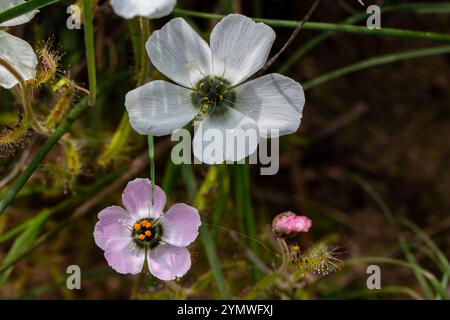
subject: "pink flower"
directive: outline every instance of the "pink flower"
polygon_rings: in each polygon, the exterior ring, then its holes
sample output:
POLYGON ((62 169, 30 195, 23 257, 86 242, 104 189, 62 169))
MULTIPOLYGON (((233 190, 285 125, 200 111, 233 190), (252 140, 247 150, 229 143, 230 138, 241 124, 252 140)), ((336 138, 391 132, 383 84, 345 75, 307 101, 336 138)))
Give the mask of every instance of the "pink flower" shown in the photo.
POLYGON ((160 187, 155 186, 155 191, 153 205, 151 203, 151 183, 149 179, 136 179, 128 183, 122 195, 122 201, 125 208, 114 206, 109 207, 101 211, 98 215, 99 220, 95 226, 94 235, 96 244, 104 251, 104 255, 109 265, 116 271, 123 274, 129 273, 134 275, 141 272, 146 258, 149 269, 154 276, 162 280, 173 280, 186 274, 191 266, 190 254, 187 248, 197 237, 201 223, 197 209, 182 203, 173 205, 167 212, 163 213, 166 201, 166 195, 160 187))
POLYGON ((312 225, 312 221, 308 217, 304 216, 299 216, 291 212, 286 212, 281 214, 274 218, 273 223, 273 229, 276 234, 282 236, 292 234, 290 233, 308 232, 312 225))

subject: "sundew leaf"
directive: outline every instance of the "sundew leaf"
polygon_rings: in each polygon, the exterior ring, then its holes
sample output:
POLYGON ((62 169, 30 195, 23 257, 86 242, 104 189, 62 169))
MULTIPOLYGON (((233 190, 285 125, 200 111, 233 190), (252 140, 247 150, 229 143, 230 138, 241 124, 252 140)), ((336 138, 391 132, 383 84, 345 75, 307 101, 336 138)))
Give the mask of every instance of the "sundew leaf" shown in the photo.
MULTIPOLYGON (((17 237, 5 258, 2 262, 2 266, 5 266, 9 264, 22 254, 31 246, 42 231, 51 213, 52 212, 48 210, 46 210, 41 213, 35 217, 28 223, 28 227, 17 237)), ((0 275, 0 288, 5 284, 12 272, 14 268, 12 265, 11 267, 3 271, 0 275)))

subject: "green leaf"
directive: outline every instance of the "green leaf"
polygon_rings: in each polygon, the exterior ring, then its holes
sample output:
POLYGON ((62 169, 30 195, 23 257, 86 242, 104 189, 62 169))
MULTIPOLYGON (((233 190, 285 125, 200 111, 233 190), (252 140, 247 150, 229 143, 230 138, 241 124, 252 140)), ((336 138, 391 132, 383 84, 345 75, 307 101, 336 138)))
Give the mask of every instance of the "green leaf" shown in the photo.
MULTIPOLYGON (((37 216, 32 219, 28 224, 28 227, 17 237, 5 258, 2 262, 2 266, 8 265, 13 261, 19 256, 23 254, 31 246, 42 231, 51 213, 49 210, 45 210, 37 216)), ((0 288, 5 284, 14 269, 14 265, 3 271, 0 275, 0 288)))

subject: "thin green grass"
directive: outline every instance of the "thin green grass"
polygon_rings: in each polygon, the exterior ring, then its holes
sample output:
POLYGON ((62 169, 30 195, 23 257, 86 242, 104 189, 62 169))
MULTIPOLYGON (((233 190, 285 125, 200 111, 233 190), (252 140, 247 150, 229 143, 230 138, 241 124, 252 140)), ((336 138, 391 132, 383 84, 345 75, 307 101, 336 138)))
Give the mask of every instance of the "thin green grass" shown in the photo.
POLYGON ((2 23, 30 12, 44 7, 58 2, 61 2, 63 0, 30 0, 22 4, 20 4, 14 7, 2 12, 0 12, 0 23, 2 23))

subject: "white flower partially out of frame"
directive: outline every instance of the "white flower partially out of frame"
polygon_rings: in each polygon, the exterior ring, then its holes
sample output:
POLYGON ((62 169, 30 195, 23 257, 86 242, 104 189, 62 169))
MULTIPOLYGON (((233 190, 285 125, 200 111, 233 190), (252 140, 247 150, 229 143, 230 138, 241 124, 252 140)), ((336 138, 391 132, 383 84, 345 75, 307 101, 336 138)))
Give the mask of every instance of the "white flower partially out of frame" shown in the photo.
POLYGON ((111 4, 116 14, 126 19, 131 19, 135 17, 145 17, 151 19, 155 19, 163 17, 169 15, 173 10, 176 4, 176 0, 111 0, 111 4))
MULTIPOLYGON (((37 57, 31 46, 27 42, 4 31, 1 28, 12 27, 29 22, 35 15, 38 11, 36 10, 13 19, 0 23, 0 57, 6 61, 26 80, 33 79, 36 75, 37 57)), ((0 86, 9 89, 18 84, 18 80, 8 71, 4 68, 0 66, 0 86)), ((0 0, 0 12, 4 11, 25 2, 24 0, 0 0)))
POLYGON ((240 161, 256 150, 260 138, 268 138, 268 132, 274 130, 283 135, 296 132, 300 124, 305 100, 303 89, 298 82, 279 74, 269 74, 253 80, 245 82, 265 65, 276 36, 272 28, 262 23, 256 23, 248 17, 236 14, 231 14, 222 19, 215 27, 211 34, 210 46, 196 33, 184 19, 180 18, 173 19, 160 30, 153 33, 146 44, 147 51, 152 63, 158 70, 177 84, 164 81, 154 81, 129 92, 125 102, 132 126, 139 134, 161 136, 170 134, 186 125, 194 119, 202 121, 193 140, 194 157, 205 163, 211 164, 229 161, 240 161), (209 142, 197 132, 205 132, 209 129, 220 130, 224 137, 232 135, 234 130, 257 130, 258 139, 250 141, 244 152, 235 152, 233 143, 228 142, 218 147, 226 149, 219 153, 221 157, 204 155, 203 149, 209 142))

